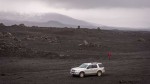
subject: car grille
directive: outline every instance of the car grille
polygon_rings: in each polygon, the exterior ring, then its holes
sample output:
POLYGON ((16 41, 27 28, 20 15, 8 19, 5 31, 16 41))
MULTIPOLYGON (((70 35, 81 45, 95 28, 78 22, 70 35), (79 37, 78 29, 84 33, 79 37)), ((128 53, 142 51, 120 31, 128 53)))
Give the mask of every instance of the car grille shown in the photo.
POLYGON ((70 71, 73 72, 75 72, 75 70, 70 71))

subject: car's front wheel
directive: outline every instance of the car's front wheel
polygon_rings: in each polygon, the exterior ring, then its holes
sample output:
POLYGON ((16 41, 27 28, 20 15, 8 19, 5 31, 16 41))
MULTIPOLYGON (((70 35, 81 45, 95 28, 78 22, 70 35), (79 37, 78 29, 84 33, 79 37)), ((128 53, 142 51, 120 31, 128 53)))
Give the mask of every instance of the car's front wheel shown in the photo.
POLYGON ((84 77, 84 72, 80 72, 79 77, 82 78, 84 77))
POLYGON ((72 77, 76 76, 72 74, 72 77))
POLYGON ((102 74, 101 70, 100 72, 99 70, 97 73, 97 76, 101 76, 102 74))

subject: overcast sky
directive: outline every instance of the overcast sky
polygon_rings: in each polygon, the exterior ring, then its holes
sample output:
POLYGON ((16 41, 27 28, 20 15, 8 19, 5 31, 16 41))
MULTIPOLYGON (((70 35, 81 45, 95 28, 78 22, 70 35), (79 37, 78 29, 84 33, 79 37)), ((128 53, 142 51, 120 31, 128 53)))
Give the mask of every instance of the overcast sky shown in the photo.
POLYGON ((129 27, 134 27, 138 28, 145 27, 150 27, 150 0, 0 0, 0 12, 6 12, 19 13, 24 14, 24 13, 32 15, 36 14, 40 14, 49 13, 53 12, 62 14, 78 19, 99 24, 110 26, 129 27))

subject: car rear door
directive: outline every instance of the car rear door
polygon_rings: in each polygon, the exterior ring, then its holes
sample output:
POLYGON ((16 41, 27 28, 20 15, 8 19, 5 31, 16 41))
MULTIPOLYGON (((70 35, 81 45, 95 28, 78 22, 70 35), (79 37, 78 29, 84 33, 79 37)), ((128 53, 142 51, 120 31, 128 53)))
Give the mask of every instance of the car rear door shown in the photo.
POLYGON ((92 67, 92 73, 95 74, 97 73, 97 68, 98 68, 96 64, 93 64, 92 67))

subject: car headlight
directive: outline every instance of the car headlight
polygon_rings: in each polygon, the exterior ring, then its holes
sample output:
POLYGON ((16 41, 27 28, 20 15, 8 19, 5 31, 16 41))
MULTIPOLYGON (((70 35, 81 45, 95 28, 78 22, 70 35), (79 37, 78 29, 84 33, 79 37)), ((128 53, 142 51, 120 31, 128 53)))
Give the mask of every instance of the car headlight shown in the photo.
POLYGON ((77 70, 73 70, 72 68, 71 72, 80 72, 77 70))

